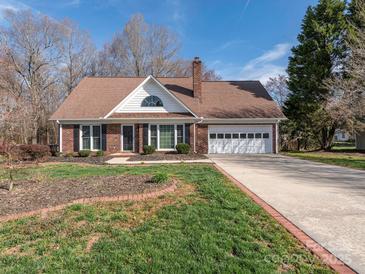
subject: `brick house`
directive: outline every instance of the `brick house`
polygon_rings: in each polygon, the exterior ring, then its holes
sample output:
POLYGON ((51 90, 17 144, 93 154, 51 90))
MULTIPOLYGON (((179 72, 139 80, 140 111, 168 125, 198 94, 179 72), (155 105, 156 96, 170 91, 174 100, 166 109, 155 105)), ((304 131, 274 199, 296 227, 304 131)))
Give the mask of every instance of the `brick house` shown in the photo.
POLYGON ((50 120, 56 120, 59 125, 59 143, 61 152, 76 152, 83 149, 102 150, 109 153, 124 152, 143 152, 143 145, 154 145, 158 151, 169 151, 174 150, 177 143, 188 143, 193 151, 197 153, 276 153, 278 149, 278 123, 285 118, 282 112, 259 81, 202 81, 202 65, 199 58, 195 58, 192 64, 193 68, 193 77, 157 78, 152 76, 144 77, 85 77, 52 116, 50 120))

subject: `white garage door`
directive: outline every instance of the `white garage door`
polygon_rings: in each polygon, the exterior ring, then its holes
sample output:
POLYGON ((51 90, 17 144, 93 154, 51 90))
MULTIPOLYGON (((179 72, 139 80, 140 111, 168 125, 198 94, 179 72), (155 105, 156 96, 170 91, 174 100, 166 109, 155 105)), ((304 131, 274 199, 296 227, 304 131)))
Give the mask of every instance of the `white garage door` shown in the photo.
POLYGON ((272 144, 272 126, 246 126, 216 125, 214 126, 209 126, 209 153, 215 154, 220 153, 234 154, 255 153, 273 153, 272 144))

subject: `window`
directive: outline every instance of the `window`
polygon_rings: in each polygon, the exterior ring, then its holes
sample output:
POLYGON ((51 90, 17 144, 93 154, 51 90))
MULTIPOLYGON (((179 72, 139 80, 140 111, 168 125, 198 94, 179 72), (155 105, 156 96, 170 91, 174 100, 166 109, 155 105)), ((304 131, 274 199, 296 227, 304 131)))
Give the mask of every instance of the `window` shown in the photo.
POLYGON ((81 144, 80 146, 82 150, 100 150, 101 148, 101 129, 99 125, 82 125, 81 128, 81 144))
POLYGON ((230 133, 226 133, 225 135, 225 139, 231 139, 232 135, 230 133))
POLYGON ((163 149, 172 149, 175 147, 174 142, 175 138, 174 131, 174 125, 161 125, 159 126, 160 134, 160 148, 163 149))
POLYGON ((255 133, 255 138, 259 139, 263 136, 262 135, 261 133, 255 133))
POLYGON ((240 138, 242 139, 246 139, 247 137, 246 133, 240 133, 240 138))
POLYGON ((210 139, 216 139, 216 135, 217 134, 214 133, 210 134, 210 139))
POLYGON ((239 134, 237 133, 233 133, 232 136, 233 139, 238 139, 239 138, 239 134))
POLYGON ((218 139, 223 139, 224 138, 224 134, 220 133, 218 133, 217 136, 218 139))
POLYGON ((141 107, 162 107, 163 105, 162 101, 159 97, 152 95, 147 97, 142 101, 141 107))
POLYGON ((248 138, 249 139, 253 139, 254 138, 254 134, 253 133, 249 133, 247 134, 248 138))
POLYGON ((156 148, 156 150, 158 146, 157 145, 157 137, 158 139, 157 132, 157 125, 151 125, 150 128, 150 144, 156 148))
POLYGON ((154 146, 157 150, 174 150, 176 145, 179 143, 185 143, 185 125, 183 124, 156 125, 155 125, 149 124, 149 144, 154 146))
POLYGON ((182 143, 184 143, 184 125, 177 125, 176 128, 177 140, 177 144, 182 143))
POLYGON ((263 137, 264 139, 268 139, 269 137, 269 133, 263 133, 263 137))

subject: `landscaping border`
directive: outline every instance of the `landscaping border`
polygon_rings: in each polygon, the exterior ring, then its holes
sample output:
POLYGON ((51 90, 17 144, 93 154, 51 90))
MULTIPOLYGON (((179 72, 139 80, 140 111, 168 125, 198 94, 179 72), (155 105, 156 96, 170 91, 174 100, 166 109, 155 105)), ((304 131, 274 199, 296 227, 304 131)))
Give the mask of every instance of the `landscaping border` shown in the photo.
POLYGON ((296 238, 308 249, 314 254, 318 256, 322 261, 335 271, 339 273, 356 273, 353 269, 317 242, 302 230, 289 220, 285 217, 278 211, 267 203, 232 176, 223 169, 216 164, 214 164, 215 169, 219 171, 243 192, 248 196, 258 205, 262 208, 272 217, 279 223, 290 233, 296 238))
POLYGON ((128 201, 140 201, 145 200, 151 198, 156 198, 165 194, 170 193, 175 191, 177 187, 176 181, 173 181, 173 183, 162 189, 155 191, 148 192, 139 194, 127 194, 116 196, 105 196, 99 197, 83 198, 77 199, 67 203, 47 208, 45 208, 24 212, 2 216, 0 216, 0 222, 5 222, 25 217, 29 217, 35 215, 46 216, 48 213, 60 210, 72 205, 77 204, 91 204, 99 202, 105 202, 128 201))

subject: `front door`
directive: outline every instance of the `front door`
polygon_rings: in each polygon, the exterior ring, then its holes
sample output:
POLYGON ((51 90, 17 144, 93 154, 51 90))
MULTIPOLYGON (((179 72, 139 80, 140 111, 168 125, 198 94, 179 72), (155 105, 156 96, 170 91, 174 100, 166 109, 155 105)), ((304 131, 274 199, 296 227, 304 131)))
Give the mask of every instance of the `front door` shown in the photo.
POLYGON ((133 136, 134 138, 133 130, 133 126, 131 125, 123 125, 122 128, 122 135, 123 151, 133 151, 133 136))

